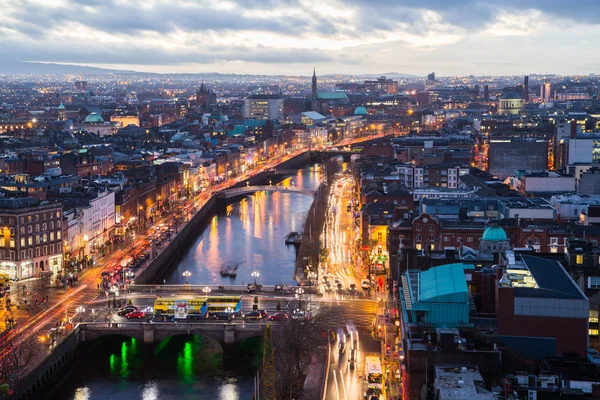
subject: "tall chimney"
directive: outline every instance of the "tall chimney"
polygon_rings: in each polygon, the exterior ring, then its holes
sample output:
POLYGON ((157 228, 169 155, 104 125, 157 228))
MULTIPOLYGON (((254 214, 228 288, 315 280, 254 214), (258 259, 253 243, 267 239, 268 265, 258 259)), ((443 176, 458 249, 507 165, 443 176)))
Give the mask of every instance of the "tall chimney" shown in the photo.
POLYGON ((529 76, 525 76, 524 78, 523 93, 523 99, 525 103, 528 103, 529 97, 529 76))

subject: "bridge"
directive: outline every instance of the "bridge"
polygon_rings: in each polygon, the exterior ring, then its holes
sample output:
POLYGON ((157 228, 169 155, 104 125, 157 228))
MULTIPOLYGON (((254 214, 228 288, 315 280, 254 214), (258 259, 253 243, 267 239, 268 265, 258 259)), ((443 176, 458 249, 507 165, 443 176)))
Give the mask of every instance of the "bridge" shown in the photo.
POLYGON ((221 191, 218 196, 226 199, 234 197, 252 193, 260 191, 298 193, 304 195, 310 196, 314 196, 315 190, 306 189, 293 186, 265 185, 250 185, 246 186, 228 189, 221 191))
MULTIPOLYGON (((167 322, 137 322, 115 323, 79 323, 79 340, 83 342, 90 341, 106 335, 121 335, 134 338, 145 344, 156 344, 168 337, 180 335, 198 335, 210 338, 224 346, 238 344, 251 337, 262 336, 265 326, 269 323, 256 321, 250 322, 231 322, 227 321, 222 323, 216 322, 200 322, 196 323, 184 322, 179 323, 167 322)), ((272 325, 274 329, 278 329, 278 323, 272 325)))

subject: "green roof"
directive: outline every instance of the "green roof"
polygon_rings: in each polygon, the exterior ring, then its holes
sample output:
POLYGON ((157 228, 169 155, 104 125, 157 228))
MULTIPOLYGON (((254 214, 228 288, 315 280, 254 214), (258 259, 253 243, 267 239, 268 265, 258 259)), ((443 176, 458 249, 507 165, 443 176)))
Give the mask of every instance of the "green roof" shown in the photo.
POLYGON ((456 264, 449 264, 435 267, 420 273, 419 280, 419 302, 450 302, 463 303, 468 300, 468 289, 463 264, 460 263, 456 264))
POLYGON ((368 115, 368 112, 366 108, 362 106, 360 106, 356 108, 354 112, 354 115, 368 115))
POLYGON ((320 92, 317 94, 317 98, 327 100, 348 100, 348 96, 344 93, 340 92, 320 92))
POLYGON ((482 240, 495 242, 502 242, 508 240, 506 233, 503 228, 496 224, 495 224, 485 229, 482 236, 482 240))
POLYGON ((103 118, 98 114, 94 112, 92 112, 85 118, 84 122, 89 123, 100 123, 104 122, 103 118))

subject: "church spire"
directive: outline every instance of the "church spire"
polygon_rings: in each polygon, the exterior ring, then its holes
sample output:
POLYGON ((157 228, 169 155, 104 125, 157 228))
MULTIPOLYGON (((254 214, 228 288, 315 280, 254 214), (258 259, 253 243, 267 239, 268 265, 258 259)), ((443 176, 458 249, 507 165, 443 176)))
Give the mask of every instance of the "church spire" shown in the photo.
POLYGON ((317 95, 317 83, 316 68, 313 69, 312 84, 312 92, 311 90, 312 99, 316 99, 317 95))

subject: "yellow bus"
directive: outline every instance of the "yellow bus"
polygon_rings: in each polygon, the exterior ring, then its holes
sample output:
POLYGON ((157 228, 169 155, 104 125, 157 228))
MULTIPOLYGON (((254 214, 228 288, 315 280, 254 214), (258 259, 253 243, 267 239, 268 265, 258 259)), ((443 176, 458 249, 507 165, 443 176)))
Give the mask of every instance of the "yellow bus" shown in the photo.
POLYGON ((211 314, 219 312, 230 312, 236 314, 240 314, 242 305, 241 296, 205 296, 207 297, 185 298, 175 298, 173 299, 161 298, 154 300, 154 313, 157 318, 165 317, 169 319, 203 319, 211 314))

